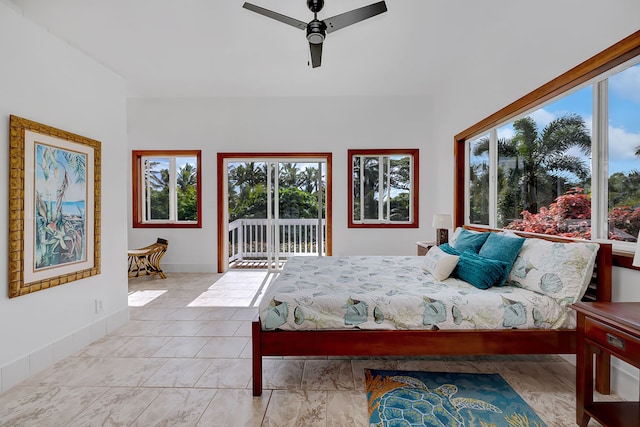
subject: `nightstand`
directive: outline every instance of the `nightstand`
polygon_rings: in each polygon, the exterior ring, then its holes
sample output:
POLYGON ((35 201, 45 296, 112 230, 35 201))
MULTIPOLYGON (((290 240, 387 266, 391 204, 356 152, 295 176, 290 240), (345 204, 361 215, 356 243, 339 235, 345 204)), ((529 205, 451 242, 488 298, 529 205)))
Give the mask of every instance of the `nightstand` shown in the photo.
POLYGON ((417 247, 417 252, 418 256, 422 256, 426 255, 430 248, 436 245, 436 241, 418 241, 417 243, 416 241, 417 247))
MULTIPOLYGON (((601 302, 585 303, 581 302, 571 305, 577 312, 577 367, 576 394, 577 424, 582 427, 586 427, 591 417, 607 427, 623 427, 640 426, 640 402, 593 402, 593 355, 600 357, 608 357, 613 356, 636 367, 640 367, 640 302, 613 302, 609 303, 601 302)), ((608 376, 609 372, 601 374, 608 376)))

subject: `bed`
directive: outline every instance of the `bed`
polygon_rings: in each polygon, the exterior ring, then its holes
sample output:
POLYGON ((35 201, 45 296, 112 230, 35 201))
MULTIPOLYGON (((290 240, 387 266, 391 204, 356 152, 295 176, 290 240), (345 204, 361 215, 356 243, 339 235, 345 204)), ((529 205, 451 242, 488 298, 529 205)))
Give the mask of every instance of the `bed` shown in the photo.
MULTIPOLYGON (((563 251, 589 247, 593 254, 590 259, 564 261, 563 254, 545 257, 570 266, 586 278, 578 291, 584 301, 611 301, 612 248, 610 244, 594 244, 576 240, 518 232, 508 232, 527 239, 509 269, 507 282, 503 286, 480 290, 457 278, 437 279, 423 268, 424 257, 335 257, 291 259, 282 274, 268 286, 262 301, 258 318, 252 323, 253 393, 256 397, 262 393, 262 358, 266 356, 421 356, 531 354, 576 354, 575 315, 570 306, 576 299, 551 292, 551 300, 538 292, 526 292, 526 279, 518 279, 529 273, 538 282, 549 282, 545 289, 557 290, 553 281, 557 268, 528 261, 532 248, 543 249, 552 243, 563 251), (484 313, 479 318, 471 316, 474 311, 484 313), (333 306, 327 305, 329 300, 335 300, 333 306), (480 308, 467 306, 480 303, 480 308)), ((597 355, 596 389, 601 393, 609 394, 610 359, 605 355, 597 355)), ((464 232, 493 237, 484 233, 503 234, 499 231, 466 226, 464 232)))

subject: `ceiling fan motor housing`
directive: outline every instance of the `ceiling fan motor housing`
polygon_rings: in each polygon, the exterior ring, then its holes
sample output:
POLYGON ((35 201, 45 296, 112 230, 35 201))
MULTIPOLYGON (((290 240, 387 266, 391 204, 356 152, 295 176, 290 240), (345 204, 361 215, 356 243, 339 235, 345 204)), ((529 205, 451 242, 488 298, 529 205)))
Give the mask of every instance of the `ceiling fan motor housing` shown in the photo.
POLYGON ((318 12, 322 9, 324 4, 324 0, 307 0, 307 5, 310 10, 314 13, 318 12))
POLYGON ((327 28, 326 24, 322 21, 315 19, 308 23, 306 30, 307 32, 307 40, 312 44, 322 44, 326 36, 326 28, 327 28))

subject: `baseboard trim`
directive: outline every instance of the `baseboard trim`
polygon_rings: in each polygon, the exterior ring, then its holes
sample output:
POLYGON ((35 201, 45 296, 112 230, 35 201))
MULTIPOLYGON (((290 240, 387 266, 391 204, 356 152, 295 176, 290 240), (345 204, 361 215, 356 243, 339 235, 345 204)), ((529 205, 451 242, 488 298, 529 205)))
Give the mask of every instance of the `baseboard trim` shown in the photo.
MULTIPOLYGON (((628 364, 618 359, 612 358, 611 363, 611 389, 613 393, 625 400, 630 401, 636 401, 638 398, 638 386, 640 379, 639 370, 628 364)), ((576 355, 561 355, 561 357, 576 366, 576 355)))
POLYGON ((1 367, 0 368, 0 394, 32 376, 61 360, 78 352, 88 345, 102 338, 125 324, 129 321, 129 308, 125 307, 118 311, 102 318, 74 332, 36 350, 27 355, 1 367))

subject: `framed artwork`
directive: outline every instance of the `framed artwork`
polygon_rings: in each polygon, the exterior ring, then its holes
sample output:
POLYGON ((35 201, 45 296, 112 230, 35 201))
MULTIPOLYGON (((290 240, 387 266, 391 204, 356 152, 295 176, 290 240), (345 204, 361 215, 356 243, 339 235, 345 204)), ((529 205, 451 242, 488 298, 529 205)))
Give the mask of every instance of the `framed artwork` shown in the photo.
POLYGON ((12 115, 10 119, 9 244, 9 298, 23 295, 100 274, 100 218, 101 142, 12 115))

